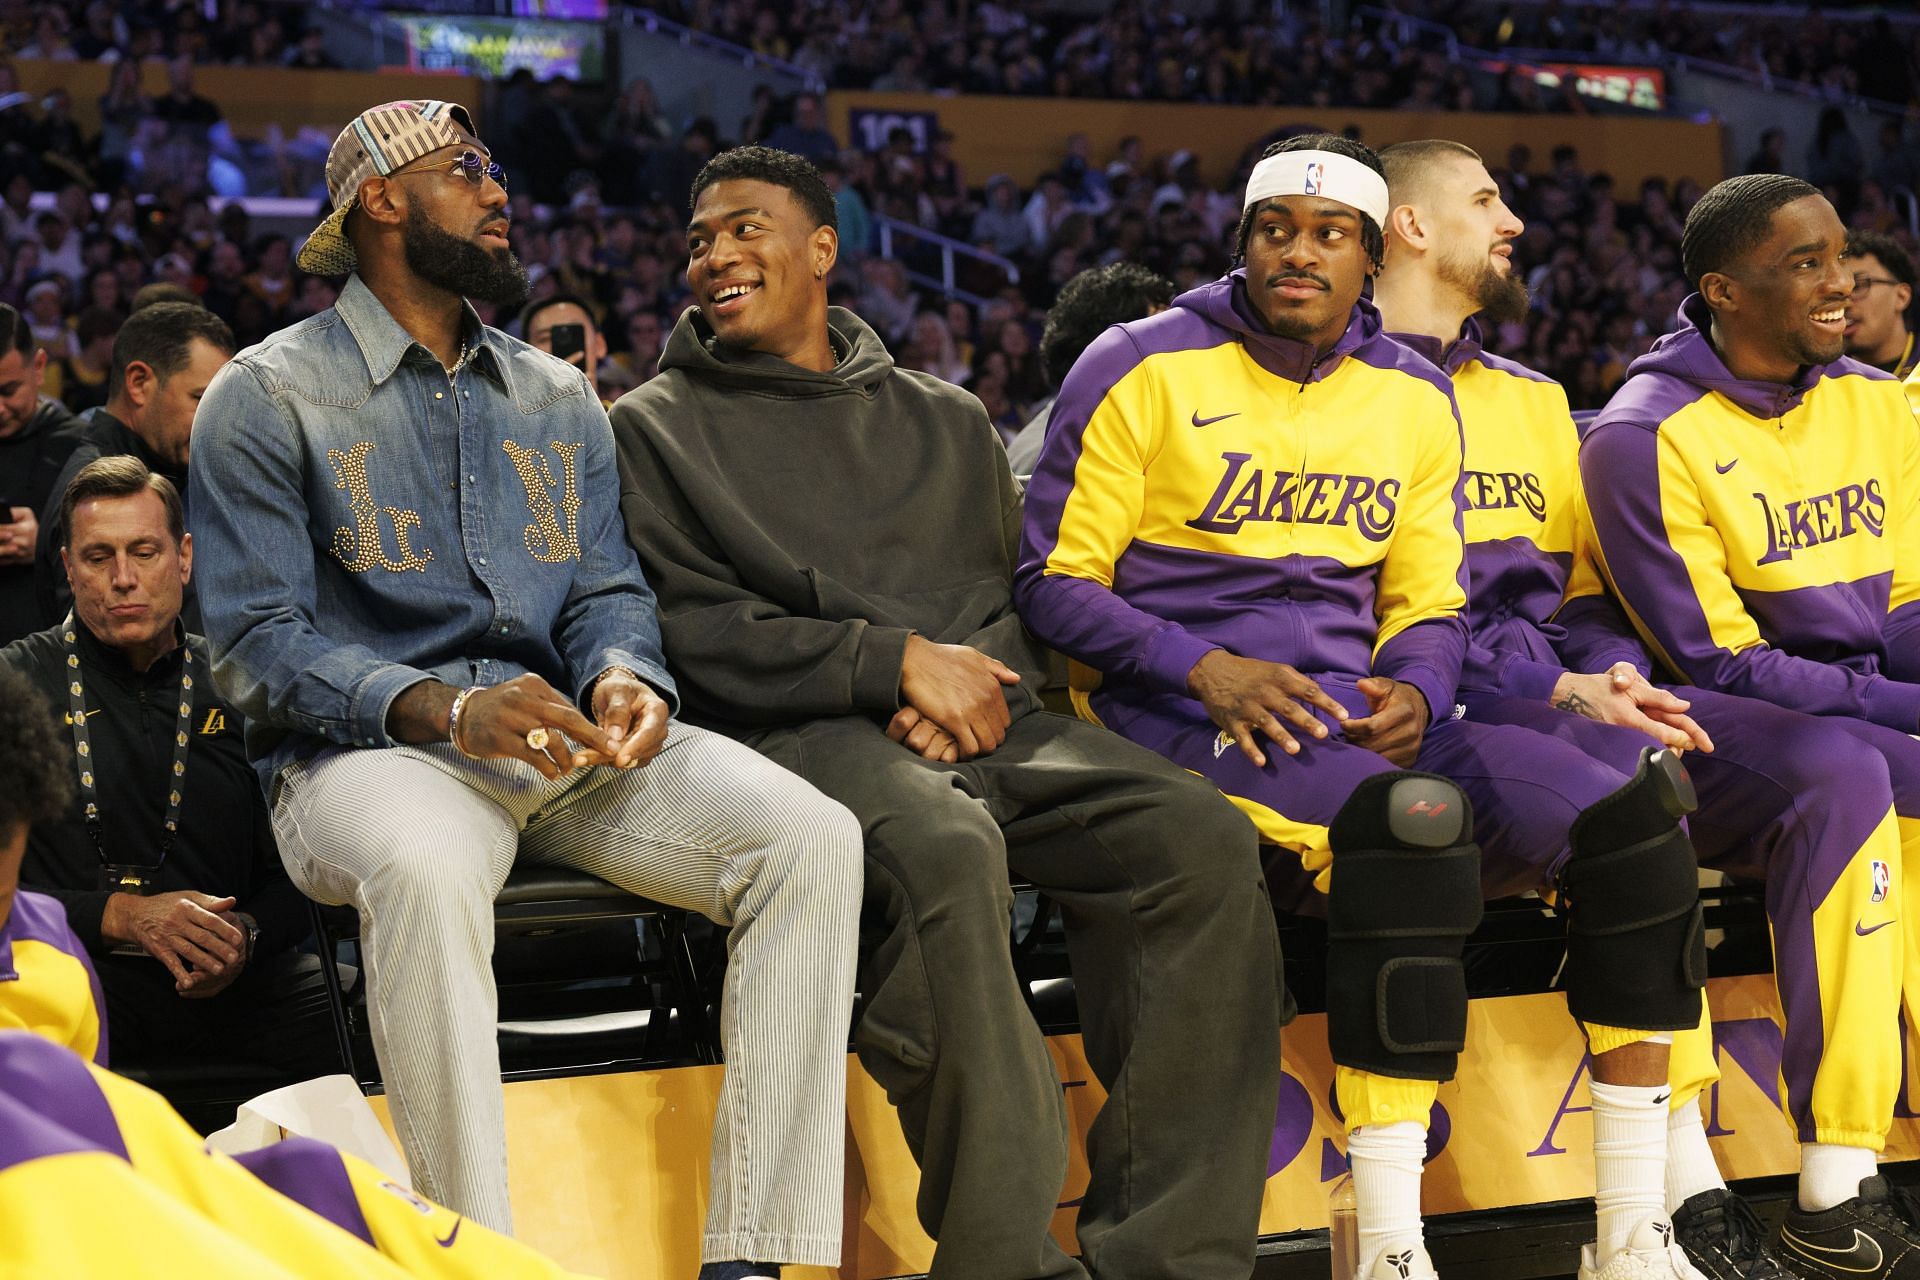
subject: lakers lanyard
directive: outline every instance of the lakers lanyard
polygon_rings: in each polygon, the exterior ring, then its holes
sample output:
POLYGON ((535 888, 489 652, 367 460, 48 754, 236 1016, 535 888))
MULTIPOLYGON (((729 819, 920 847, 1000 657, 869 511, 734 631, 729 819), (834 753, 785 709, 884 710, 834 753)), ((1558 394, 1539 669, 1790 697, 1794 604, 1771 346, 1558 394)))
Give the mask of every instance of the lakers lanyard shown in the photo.
MULTIPOLYGON (((87 830, 103 866, 114 867, 105 850, 95 784, 94 768, 73 615, 69 612, 62 627, 69 679, 70 717, 78 775, 84 801, 84 817, 87 830)), ((166 860, 176 839, 184 793, 187 761, 190 752, 193 684, 191 648, 182 645, 182 671, 168 804, 159 846, 159 859, 149 870, 157 870, 166 860)))

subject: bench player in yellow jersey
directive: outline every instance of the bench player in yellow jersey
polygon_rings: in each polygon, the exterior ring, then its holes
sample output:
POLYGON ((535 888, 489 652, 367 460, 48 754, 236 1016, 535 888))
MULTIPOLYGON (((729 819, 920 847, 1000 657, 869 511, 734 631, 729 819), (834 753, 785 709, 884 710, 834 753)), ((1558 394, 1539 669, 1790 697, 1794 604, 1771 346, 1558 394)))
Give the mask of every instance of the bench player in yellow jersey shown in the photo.
MULTIPOLYGON (((1910 1010, 1920 993, 1914 941, 1920 899, 1910 877, 1872 875, 1845 847, 1892 820, 1910 868, 1920 836, 1920 634, 1920 437, 1897 380, 1842 355, 1848 301, 1855 284, 1841 219, 1815 187, 1788 176, 1756 173, 1712 187, 1688 214, 1682 241, 1683 270, 1698 291, 1681 305, 1679 328, 1630 366, 1627 380, 1585 434, 1578 459, 1595 548, 1608 581, 1666 676, 1715 694, 1733 694, 1806 713, 1798 729, 1758 736, 1751 759, 1779 765, 1797 748, 1826 754, 1852 826, 1793 885, 1812 919, 1773 916, 1779 980, 1790 1020, 1815 1008, 1831 1020, 1841 957, 1904 931, 1904 991, 1910 1010)), ((1816 1080, 1801 1135, 1805 1176, 1781 1233, 1781 1255, 1797 1272, 1816 1277, 1920 1277, 1920 1237, 1875 1173, 1870 1132, 1827 1134, 1827 1124, 1862 1130, 1883 1104, 1875 1082, 1888 1067, 1856 1075, 1843 1064, 1835 1088, 1816 1080)), ((1882 1027, 1828 1028, 1835 1058, 1889 1063, 1882 1027)), ((1697 702, 1723 749, 1736 721, 1697 702)), ((1795 797, 1803 812, 1818 797, 1795 797)))
MULTIPOLYGON (((1598 581, 1579 530, 1578 440, 1565 393, 1555 381, 1482 348, 1480 318, 1497 324, 1525 317, 1529 299, 1508 255, 1522 228, 1477 154, 1460 144, 1438 140, 1397 144, 1382 151, 1393 205, 1387 228, 1390 251, 1375 294, 1388 330, 1448 372, 1462 419, 1464 446, 1463 518, 1470 578, 1470 643, 1459 695, 1469 720, 1523 726, 1564 739, 1624 770, 1650 742, 1684 739, 1682 712, 1697 720, 1715 748, 1688 758, 1700 805, 1688 825, 1702 863, 1765 881, 1787 1023, 1784 1106, 1806 1151, 1799 1196, 1803 1206, 1827 1209, 1857 1195, 1890 1126, 1900 1067, 1898 929, 1854 928, 1893 887, 1902 855, 1884 772, 1869 747, 1834 725, 1768 703, 1690 688, 1668 691, 1649 683, 1652 659, 1598 581)), ((1692 1262, 1714 1280, 1786 1276, 1747 1207, 1727 1193, 1707 1144, 1696 1098, 1715 1073, 1705 1027, 1677 1036, 1669 1134, 1664 1087, 1635 1091, 1595 1084, 1596 1130, 1626 1123, 1619 1134, 1596 1134, 1596 1160, 1667 1160, 1665 1207, 1692 1262)), ((1610 1209, 1602 1178, 1600 1250, 1606 1252, 1610 1209)))

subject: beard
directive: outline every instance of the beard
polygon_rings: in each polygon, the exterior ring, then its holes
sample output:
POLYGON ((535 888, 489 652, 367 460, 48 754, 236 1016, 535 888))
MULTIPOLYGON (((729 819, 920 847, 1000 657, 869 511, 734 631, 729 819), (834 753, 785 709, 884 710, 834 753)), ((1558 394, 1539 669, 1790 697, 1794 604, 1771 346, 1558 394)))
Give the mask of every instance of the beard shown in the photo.
POLYGON ((1796 331, 1789 335, 1786 344, 1797 364, 1809 366, 1833 363, 1844 354, 1846 345, 1843 337, 1828 338, 1824 335, 1817 336, 1796 331))
POLYGON ((1523 320, 1528 315, 1530 300, 1526 284, 1512 264, 1503 272, 1487 258, 1449 256, 1442 258, 1439 267, 1440 278, 1473 300, 1477 311, 1485 314, 1497 325, 1523 320))
POLYGON ((402 236, 404 258, 410 270, 426 283, 472 301, 488 303, 503 308, 517 308, 525 302, 531 291, 526 272, 510 249, 489 250, 453 234, 429 219, 418 205, 409 206, 402 236))

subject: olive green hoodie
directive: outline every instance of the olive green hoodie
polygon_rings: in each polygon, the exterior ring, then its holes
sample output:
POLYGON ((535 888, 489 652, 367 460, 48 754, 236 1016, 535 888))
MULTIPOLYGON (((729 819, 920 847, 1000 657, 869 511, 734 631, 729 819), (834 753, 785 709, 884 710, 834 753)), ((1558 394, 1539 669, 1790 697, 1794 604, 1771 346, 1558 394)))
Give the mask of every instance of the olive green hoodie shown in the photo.
POLYGON ((720 345, 696 309, 687 310, 669 338, 657 377, 622 398, 613 409, 626 526, 658 599, 667 660, 679 683, 685 719, 743 738, 763 728, 832 716, 867 713, 883 721, 899 708, 900 666, 908 634, 976 647, 1021 672, 1023 682, 1005 691, 1015 717, 1037 706, 1046 660, 1015 614, 1010 588, 1021 523, 1020 495, 997 435, 973 395, 919 372, 896 369, 879 336, 849 311, 828 309, 838 365, 829 372, 812 372, 773 357, 720 345))

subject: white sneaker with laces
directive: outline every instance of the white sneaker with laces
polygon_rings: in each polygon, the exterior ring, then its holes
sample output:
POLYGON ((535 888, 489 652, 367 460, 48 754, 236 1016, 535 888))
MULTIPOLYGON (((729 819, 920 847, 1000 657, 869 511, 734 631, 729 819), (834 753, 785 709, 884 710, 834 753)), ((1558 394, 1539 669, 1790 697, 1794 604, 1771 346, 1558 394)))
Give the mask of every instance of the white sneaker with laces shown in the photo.
POLYGON ((1708 1280, 1688 1259, 1682 1248, 1674 1242, 1671 1224, 1663 1218, 1650 1218, 1636 1229, 1627 1248, 1615 1255, 1603 1269, 1598 1264, 1595 1244, 1586 1244, 1582 1249, 1577 1280, 1708 1280))
POLYGON ((1416 1244, 1409 1247, 1391 1247, 1376 1258, 1372 1267, 1356 1274, 1356 1280, 1439 1280, 1435 1267, 1423 1246, 1416 1244))

